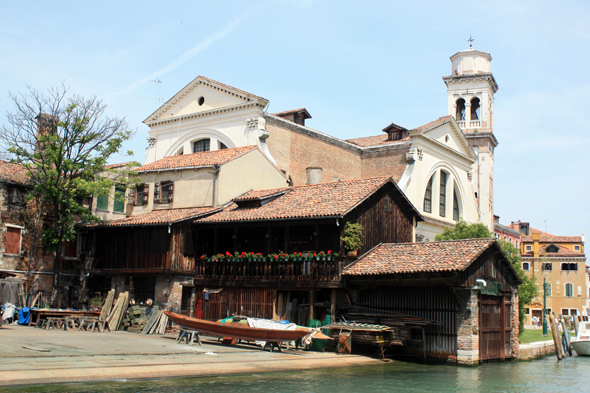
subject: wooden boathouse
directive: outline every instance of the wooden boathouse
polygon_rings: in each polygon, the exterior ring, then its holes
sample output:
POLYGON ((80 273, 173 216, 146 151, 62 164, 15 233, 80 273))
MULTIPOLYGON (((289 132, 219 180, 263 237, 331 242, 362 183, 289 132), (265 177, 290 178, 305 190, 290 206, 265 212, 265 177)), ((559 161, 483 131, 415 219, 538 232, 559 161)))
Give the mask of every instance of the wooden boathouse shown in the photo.
POLYGON ((521 282, 520 278, 504 255, 495 239, 471 239, 427 243, 379 244, 344 270, 345 286, 353 295, 353 307, 349 308, 350 317, 361 318, 378 322, 396 315, 418 317, 439 322, 435 324, 418 325, 406 331, 406 345, 394 348, 399 354, 424 356, 452 361, 467 365, 488 361, 509 359, 518 357, 518 286, 521 282))

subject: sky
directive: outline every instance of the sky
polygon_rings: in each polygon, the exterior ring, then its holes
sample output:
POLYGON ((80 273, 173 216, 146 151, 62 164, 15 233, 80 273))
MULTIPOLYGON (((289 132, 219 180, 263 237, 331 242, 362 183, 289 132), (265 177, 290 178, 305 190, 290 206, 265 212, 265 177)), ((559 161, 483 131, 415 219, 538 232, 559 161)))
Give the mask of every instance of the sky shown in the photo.
MULTIPOLYGON (((256 1, 0 1, 0 124, 6 124, 6 113, 15 109, 7 94, 26 91, 28 85, 43 92, 64 82, 72 92, 87 97, 96 95, 108 105, 108 116, 125 117, 136 136, 124 146, 134 151, 134 160, 144 162, 148 127, 141 122, 199 74, 268 99, 271 113, 305 106, 312 116, 305 125, 343 139, 380 134, 382 129, 392 122, 410 129, 447 115, 447 92, 441 77, 451 73, 450 56, 469 47, 467 40, 472 36, 474 49, 492 54, 491 68, 500 90, 495 94, 494 132, 500 144, 495 151, 494 188, 494 210, 504 225, 519 219, 555 235, 590 235, 589 179, 590 113, 586 100, 590 93, 588 66, 590 62, 590 3, 583 1, 318 1, 312 0, 256 1)), ((112 162, 130 161, 130 157, 116 156, 112 162)))

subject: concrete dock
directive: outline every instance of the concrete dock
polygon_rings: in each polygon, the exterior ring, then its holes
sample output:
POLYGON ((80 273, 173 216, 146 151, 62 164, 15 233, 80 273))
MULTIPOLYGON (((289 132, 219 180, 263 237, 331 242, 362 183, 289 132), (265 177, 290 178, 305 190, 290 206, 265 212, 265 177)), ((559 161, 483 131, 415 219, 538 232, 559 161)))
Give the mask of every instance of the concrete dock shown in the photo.
POLYGON ((121 331, 100 333, 72 330, 47 330, 15 325, 5 325, 0 328, 0 386, 53 383, 175 377, 190 377, 269 372, 380 364, 380 360, 364 356, 352 355, 337 355, 332 352, 316 352, 297 350, 270 353, 252 345, 224 346, 212 337, 202 337, 202 346, 176 343, 176 335, 144 335, 121 331))

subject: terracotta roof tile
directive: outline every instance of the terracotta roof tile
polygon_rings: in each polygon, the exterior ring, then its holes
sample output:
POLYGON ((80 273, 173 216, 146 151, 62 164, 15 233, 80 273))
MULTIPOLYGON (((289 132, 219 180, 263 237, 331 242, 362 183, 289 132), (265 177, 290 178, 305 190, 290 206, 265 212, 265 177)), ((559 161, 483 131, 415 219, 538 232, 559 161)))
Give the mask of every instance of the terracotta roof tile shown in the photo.
POLYGON ((269 198, 275 196, 279 196, 287 192, 292 188, 289 187, 285 187, 281 188, 269 189, 263 190, 259 190, 251 191, 243 195, 237 197, 232 200, 234 202, 251 201, 269 198))
POLYGON ((194 208, 171 209, 163 210, 156 210, 143 214, 102 223, 88 223, 78 225, 84 228, 101 228, 124 227, 150 225, 160 225, 171 224, 182 221, 196 218, 222 209, 219 207, 196 207, 194 208))
POLYGON ((135 169, 138 172, 165 170, 173 169, 198 167, 218 165, 222 165, 257 148, 256 146, 245 146, 241 147, 203 152, 165 157, 159 160, 135 169))
MULTIPOLYGON (((410 137, 405 137, 401 139, 393 141, 388 141, 388 135, 376 135, 372 136, 357 138, 347 139, 346 141, 357 145, 361 147, 365 147, 376 146, 380 145, 393 144, 405 142, 410 140, 410 137)), ((452 117, 451 115, 447 115, 439 118, 435 120, 413 129, 409 131, 421 131, 429 128, 439 123, 442 123, 452 117)))
POLYGON ((478 257, 496 241, 485 237, 484 239, 474 239, 421 243, 394 243, 380 244, 362 256, 354 263, 345 269, 344 275, 374 275, 428 272, 463 271, 478 257))
POLYGON ((15 184, 28 185, 32 185, 31 180, 26 174, 26 169, 23 165, 19 164, 11 163, 4 160, 0 160, 0 182, 11 183, 15 184))
POLYGON ((113 164, 105 165, 105 169, 113 169, 122 167, 126 166, 130 164, 132 164, 136 161, 128 161, 130 162, 118 163, 113 164))
MULTIPOLYGON (((557 252, 547 252, 546 255, 548 258, 553 257, 585 257, 584 253, 577 251, 573 251, 565 247, 561 246, 562 247, 555 245, 559 248, 557 252)), ((540 247, 539 253, 542 255, 551 244, 548 244, 540 247)), ((521 254, 524 257, 534 257, 534 251, 529 251, 521 254)))
POLYGON ((357 145, 361 147, 367 147, 380 145, 384 145, 395 144, 405 142, 410 140, 410 137, 406 137, 401 139, 395 140, 388 140, 388 134, 383 134, 381 135, 372 136, 357 138, 347 139, 346 141, 357 145))
POLYGON ((281 117, 286 115, 293 114, 301 112, 305 112, 304 113, 307 117, 306 116, 307 119, 311 118, 311 116, 307 110, 306 108, 297 108, 299 109, 294 109, 280 112, 274 113, 271 115, 277 116, 281 116, 281 117))
MULTIPOLYGON (((279 219, 294 219, 318 217, 344 216, 380 188, 387 183, 391 183, 397 188, 391 177, 376 177, 374 178, 325 183, 257 191, 246 194, 235 199, 237 202, 252 200, 273 195, 279 196, 263 206, 245 207, 240 207, 234 201, 221 212, 196 220, 197 223, 212 222, 252 221, 279 219)), ((421 219, 419 214, 406 198, 407 203, 414 210, 416 215, 421 219)), ((405 197, 400 190, 400 196, 405 197)))

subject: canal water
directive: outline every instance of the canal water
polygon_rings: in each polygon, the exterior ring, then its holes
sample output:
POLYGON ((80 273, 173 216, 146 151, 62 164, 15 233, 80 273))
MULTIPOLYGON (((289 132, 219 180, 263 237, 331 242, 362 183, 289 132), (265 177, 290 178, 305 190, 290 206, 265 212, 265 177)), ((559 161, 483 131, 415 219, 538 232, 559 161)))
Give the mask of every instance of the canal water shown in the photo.
POLYGON ((442 365, 426 365, 394 361, 383 365, 319 370, 300 372, 197 378, 187 378, 132 381, 116 381, 100 383, 86 383, 47 385, 7 388, 0 388, 0 392, 123 392, 127 393, 144 392, 156 393, 257 392, 314 392, 321 393, 334 392, 338 393, 357 392, 369 393, 378 392, 467 392, 471 393, 480 392, 590 392, 590 357, 574 357, 558 362, 555 357, 547 357, 541 360, 525 362, 512 362, 501 364, 487 364, 471 368, 442 365))

